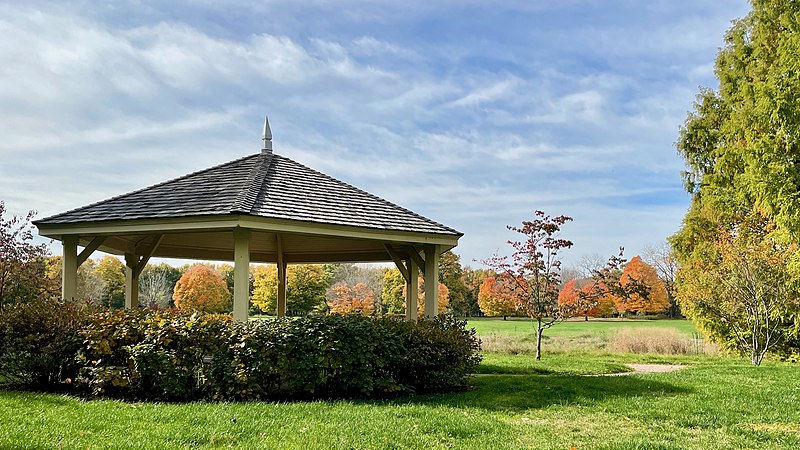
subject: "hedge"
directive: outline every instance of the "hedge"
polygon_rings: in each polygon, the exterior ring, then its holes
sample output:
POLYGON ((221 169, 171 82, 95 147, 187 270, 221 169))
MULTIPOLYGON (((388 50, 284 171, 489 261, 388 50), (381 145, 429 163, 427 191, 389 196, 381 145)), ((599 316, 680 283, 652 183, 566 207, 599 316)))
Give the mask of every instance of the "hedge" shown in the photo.
POLYGON ((312 398, 373 397, 464 389, 474 368, 480 361, 478 340, 474 331, 465 329, 466 322, 447 316, 412 323, 393 318, 376 318, 357 316, 314 316, 234 323, 228 315, 190 314, 172 310, 119 310, 75 307, 54 302, 37 301, 4 309, 0 314, 0 377, 35 390, 59 388, 94 396, 171 401, 312 398))

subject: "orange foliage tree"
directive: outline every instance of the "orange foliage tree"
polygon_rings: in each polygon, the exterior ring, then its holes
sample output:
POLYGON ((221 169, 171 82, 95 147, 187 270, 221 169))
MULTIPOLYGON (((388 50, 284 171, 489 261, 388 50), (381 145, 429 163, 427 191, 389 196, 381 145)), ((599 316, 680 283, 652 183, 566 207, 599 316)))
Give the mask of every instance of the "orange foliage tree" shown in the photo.
POLYGON ((644 262, 641 257, 636 256, 626 265, 620 279, 620 284, 624 287, 630 285, 633 281, 640 283, 645 287, 647 292, 637 293, 632 294, 626 299, 622 297, 616 297, 616 309, 621 313, 627 312, 634 313, 648 313, 655 314, 665 312, 669 307, 669 297, 664 283, 660 278, 655 268, 644 262))
POLYGON ((596 282, 600 285, 595 287, 592 283, 596 280, 583 280, 573 279, 566 283, 559 294, 558 301, 559 305, 565 310, 572 311, 574 316, 584 316, 588 321, 588 317, 604 317, 613 314, 615 306, 615 297, 607 290, 602 282, 596 282))
POLYGON ((478 304, 482 312, 487 316, 501 316, 505 319, 509 316, 515 316, 520 314, 520 299, 514 295, 514 290, 507 287, 507 280, 505 283, 502 277, 487 277, 483 282, 480 287, 478 295, 478 304))
POLYGON ((177 282, 174 289, 173 298, 176 306, 180 309, 213 313, 223 312, 229 308, 231 303, 231 295, 225 281, 208 266, 197 264, 189 268, 177 282))
POLYGON ((331 314, 358 314, 366 316, 372 315, 375 310, 375 294, 365 283, 357 283, 352 288, 342 281, 332 286, 327 303, 331 314))

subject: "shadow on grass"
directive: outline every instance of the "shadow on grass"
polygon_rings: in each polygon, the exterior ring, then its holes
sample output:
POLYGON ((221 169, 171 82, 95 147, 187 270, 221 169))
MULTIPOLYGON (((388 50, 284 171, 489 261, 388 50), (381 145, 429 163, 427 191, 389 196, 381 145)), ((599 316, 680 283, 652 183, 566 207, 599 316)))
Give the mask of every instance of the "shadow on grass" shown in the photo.
POLYGON ((420 404, 478 408, 496 411, 522 411, 530 409, 544 408, 553 405, 577 404, 594 405, 599 401, 616 398, 672 396, 691 393, 692 390, 665 382, 636 377, 590 377, 571 375, 537 376, 503 375, 485 375, 473 379, 473 389, 462 393, 429 395, 398 399, 394 403, 407 404, 420 404))

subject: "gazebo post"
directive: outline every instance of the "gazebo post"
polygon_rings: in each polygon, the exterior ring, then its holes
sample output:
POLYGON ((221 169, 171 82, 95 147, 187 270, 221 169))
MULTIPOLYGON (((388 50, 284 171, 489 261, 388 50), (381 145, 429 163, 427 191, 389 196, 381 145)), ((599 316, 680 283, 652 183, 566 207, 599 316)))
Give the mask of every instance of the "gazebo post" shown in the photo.
POLYGON ((439 246, 435 245, 424 245, 425 261, 425 273, 424 277, 425 283, 425 303, 424 311, 426 317, 433 317, 437 315, 438 309, 438 274, 439 252, 439 246))
POLYGON ((277 294, 276 317, 285 317, 286 313, 286 297, 287 267, 286 261, 284 260, 282 240, 281 235, 276 235, 277 247, 277 294))
POLYGON ((406 320, 411 321, 416 321, 418 317, 418 266, 410 257, 407 262, 408 268, 408 274, 409 276, 406 283, 406 320))
POLYGON ((234 242, 234 282, 233 305, 233 317, 235 322, 246 322, 248 319, 249 301, 249 273, 250 251, 249 247, 251 234, 249 230, 237 228, 233 230, 234 242))
POLYGON ((129 309, 138 307, 139 275, 137 268, 139 263, 139 259, 137 255, 129 253, 125 253, 125 260, 126 264, 125 271, 125 308, 129 309))
POLYGON ((77 281, 78 255, 77 250, 78 240, 78 236, 68 235, 62 238, 63 247, 62 268, 62 298, 67 301, 73 301, 77 296, 77 281))

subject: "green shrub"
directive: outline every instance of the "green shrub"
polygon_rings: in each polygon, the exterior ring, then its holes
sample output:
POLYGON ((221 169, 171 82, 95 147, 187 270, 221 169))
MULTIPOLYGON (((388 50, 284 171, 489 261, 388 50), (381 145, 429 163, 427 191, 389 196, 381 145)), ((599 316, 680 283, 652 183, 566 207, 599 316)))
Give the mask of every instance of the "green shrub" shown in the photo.
POLYGON ((44 299, 5 305, 0 311, 0 379, 7 383, 47 390, 72 382, 78 373, 78 364, 74 357, 83 343, 79 331, 87 322, 89 310, 88 306, 69 304, 50 299, 44 299))
POLYGON ((39 366, 21 369, 3 364, 3 370, 13 374, 20 372, 42 374, 34 379, 54 383, 74 377, 76 386, 95 396, 174 401, 201 399, 321 398, 370 397, 463 388, 479 359, 477 339, 473 330, 465 331, 465 322, 452 318, 439 318, 411 323, 394 318, 375 318, 359 316, 315 316, 235 323, 226 315, 190 314, 174 310, 116 310, 100 309, 88 312, 63 305, 26 309, 27 305, 19 305, 16 314, 3 316, 0 338, 13 345, 5 345, 0 361, 26 361, 29 366, 40 361, 39 366))

